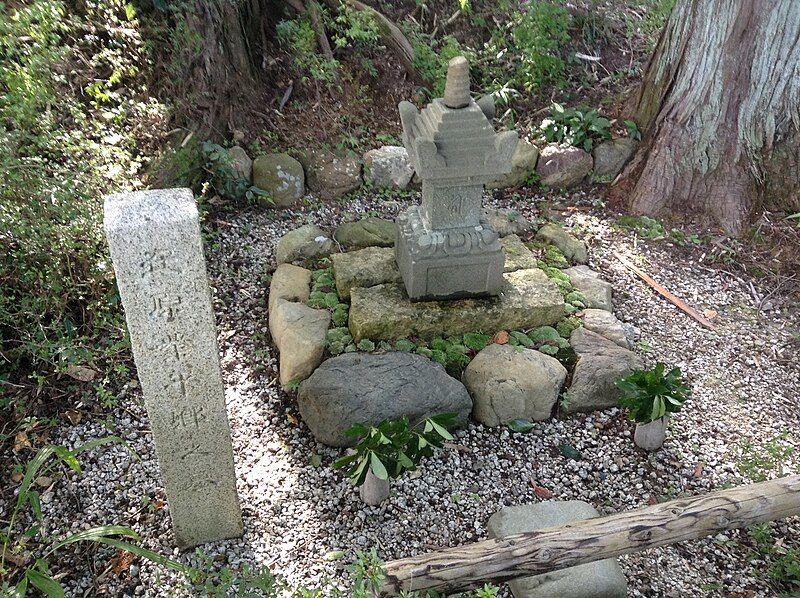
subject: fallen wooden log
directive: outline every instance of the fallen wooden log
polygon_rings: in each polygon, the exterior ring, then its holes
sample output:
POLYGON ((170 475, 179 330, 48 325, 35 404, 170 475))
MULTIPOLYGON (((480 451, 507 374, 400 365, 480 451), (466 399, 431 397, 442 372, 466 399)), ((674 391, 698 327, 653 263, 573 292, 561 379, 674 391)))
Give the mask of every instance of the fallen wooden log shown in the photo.
POLYGON ((688 540, 697 539, 726 530, 751 526, 755 524, 800 514, 800 476, 793 476, 716 492, 701 496, 680 499, 604 517, 576 522, 535 532, 482 541, 466 546, 445 549, 419 556, 389 562, 386 566, 386 576, 382 589, 383 594, 397 594, 403 591, 434 590, 445 593, 466 590, 481 586, 486 582, 501 583, 518 577, 529 576, 688 540))

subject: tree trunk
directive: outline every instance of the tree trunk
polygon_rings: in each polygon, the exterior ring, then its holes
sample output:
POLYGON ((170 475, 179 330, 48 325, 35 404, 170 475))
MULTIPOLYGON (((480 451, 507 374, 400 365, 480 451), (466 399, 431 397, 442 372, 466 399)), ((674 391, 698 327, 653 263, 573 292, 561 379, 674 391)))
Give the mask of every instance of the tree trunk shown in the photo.
POLYGON ((790 209, 800 203, 800 173, 784 163, 800 164, 800 77, 800 3, 795 0, 678 0, 647 66, 642 83, 633 102, 630 115, 643 133, 643 143, 623 174, 619 188, 635 213, 675 218, 694 216, 707 223, 717 224, 733 235, 741 235, 755 211, 764 206, 790 209))
POLYGON ((716 492, 702 496, 675 500, 613 515, 575 522, 542 530, 478 542, 467 546, 443 549, 424 555, 388 562, 381 593, 393 595, 412 590, 422 593, 431 590, 448 593, 480 587, 485 583, 499 583, 522 577, 530 576, 688 540, 701 538, 721 531, 751 526, 758 523, 800 515, 800 476, 793 476, 716 492))
POLYGON ((264 40, 267 34, 267 16, 276 9, 270 0, 195 0, 185 5, 183 15, 188 37, 185 44, 192 48, 188 61, 185 79, 179 82, 180 94, 190 104, 189 111, 198 113, 203 127, 218 135, 226 135, 228 131, 224 130, 233 128, 233 111, 242 105, 248 94, 259 83, 258 76, 264 57, 264 40))

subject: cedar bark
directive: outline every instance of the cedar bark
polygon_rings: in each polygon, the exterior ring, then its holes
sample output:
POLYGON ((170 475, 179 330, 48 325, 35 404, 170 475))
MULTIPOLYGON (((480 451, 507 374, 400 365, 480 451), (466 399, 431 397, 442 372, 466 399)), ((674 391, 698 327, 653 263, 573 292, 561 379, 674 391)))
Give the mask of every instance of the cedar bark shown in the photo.
POLYGON ((733 235, 741 235, 758 208, 800 210, 800 172, 791 166, 800 163, 800 3, 795 0, 678 0, 669 18, 628 113, 643 133, 643 142, 622 176, 619 187, 633 212, 676 219, 693 215, 703 222, 718 225, 733 235))
POLYGON ((393 595, 405 590, 422 592, 432 590, 448 593, 476 588, 487 582, 498 583, 521 577, 534 575, 706 536, 728 530, 800 514, 800 476, 793 476, 716 492, 703 496, 675 500, 614 515, 576 522, 535 532, 482 541, 463 547, 449 548, 428 554, 387 563, 382 593, 393 595))

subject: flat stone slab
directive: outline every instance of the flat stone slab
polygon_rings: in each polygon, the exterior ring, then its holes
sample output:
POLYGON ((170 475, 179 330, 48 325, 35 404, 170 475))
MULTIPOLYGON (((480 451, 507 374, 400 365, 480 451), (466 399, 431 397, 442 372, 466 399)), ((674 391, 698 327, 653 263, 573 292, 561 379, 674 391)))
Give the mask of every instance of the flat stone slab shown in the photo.
POLYGON ((312 374, 323 358, 326 336, 330 324, 331 314, 326 310, 314 309, 302 303, 291 302, 283 299, 278 299, 269 319, 271 334, 280 354, 279 379, 281 386, 286 387, 289 383, 302 381, 312 374))
MULTIPOLYGON (((607 559, 538 575, 516 579, 507 583, 515 598, 624 598, 627 593, 627 581, 616 559, 607 559)), ((591 504, 581 501, 551 501, 542 503, 520 505, 503 508, 492 516, 486 525, 490 538, 501 538, 516 534, 527 533, 572 522, 598 517, 599 513, 591 504)))
POLYGON ((505 256, 504 272, 508 273, 519 270, 537 268, 537 261, 536 257, 531 250, 526 247, 519 237, 515 234, 510 234, 500 239, 505 256))
POLYGON ((393 246, 395 242, 396 228, 393 221, 374 217, 367 217, 354 222, 343 223, 334 233, 335 240, 344 247, 355 248, 361 248, 374 246, 387 247, 393 246))
POLYGON ((390 340, 412 337, 424 339, 474 332, 492 334, 498 330, 525 329, 556 324, 563 316, 564 300, 557 286, 540 269, 528 269, 504 274, 504 281, 501 293, 497 297, 440 301, 411 302, 402 284, 383 284, 367 288, 351 288, 350 331, 355 339, 390 340))
POLYGON ((272 277, 269 289, 269 294, 268 309, 270 313, 275 309, 278 299, 283 299, 290 301, 304 302, 308 300, 310 293, 311 271, 288 263, 279 265, 272 277))
POLYGON ((600 274, 584 265, 579 265, 564 270, 563 272, 570 278, 572 285, 580 291, 586 297, 586 307, 594 309, 602 309, 613 313, 612 289, 612 285, 606 281, 600 278, 600 274))
POLYGON ((610 312, 603 309, 598 309, 588 308, 583 310, 582 317, 583 325, 585 329, 596 333, 612 341, 621 347, 628 349, 632 348, 626 336, 624 324, 610 312))
POLYGON ((364 249, 345 253, 333 254, 332 259, 337 292, 341 299, 349 299, 353 287, 370 287, 381 284, 402 282, 402 278, 396 262, 394 248, 390 247, 369 247, 364 249))

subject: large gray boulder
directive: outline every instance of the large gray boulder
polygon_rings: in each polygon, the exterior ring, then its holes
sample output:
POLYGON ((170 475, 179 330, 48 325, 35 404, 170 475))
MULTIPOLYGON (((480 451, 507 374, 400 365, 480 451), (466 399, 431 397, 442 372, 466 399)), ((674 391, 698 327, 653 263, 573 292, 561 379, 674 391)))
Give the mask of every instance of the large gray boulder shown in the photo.
POLYGON ((395 259, 394 248, 368 247, 360 250, 343 253, 333 254, 332 259, 337 292, 340 298, 349 300, 352 287, 370 287, 385 283, 398 283, 403 281, 395 259))
POLYGON ((566 413, 600 410, 616 406, 622 392, 615 386, 615 381, 643 367, 643 362, 637 354, 596 333, 581 327, 571 333, 570 343, 578 357, 573 374, 572 383, 568 390, 568 398, 565 409, 566 413))
POLYGON ((535 225, 515 210, 507 209, 484 208, 484 217, 490 226, 500 237, 504 237, 513 234, 519 235, 533 229, 535 225))
MULTIPOLYGON (((508 585, 515 598, 624 598, 627 594, 627 581, 616 559, 607 559, 534 576, 524 577, 510 581, 508 585)), ((570 501, 555 501, 506 507, 491 516, 487 524, 489 538, 502 538, 513 535, 532 532, 577 521, 599 517, 598 511, 589 503, 574 500, 570 501)))
POLYGON ((311 191, 324 199, 334 199, 357 188, 361 185, 361 161, 356 157, 324 150, 309 150, 297 156, 305 169, 306 183, 311 191))
POLYGON ((316 439, 329 446, 352 446, 358 440, 345 434, 346 430, 354 424, 376 425, 384 419, 396 419, 407 415, 412 424, 432 415, 450 412, 457 413, 459 425, 465 423, 472 408, 472 402, 463 384, 448 375, 442 366, 421 356, 403 352, 391 352, 386 354, 348 353, 327 360, 299 387, 298 398, 300 413, 316 439))
POLYGON ((600 274, 584 265, 579 265, 564 270, 563 272, 570 278, 571 284, 585 296, 587 308, 602 309, 611 312, 613 311, 612 292, 612 285, 606 281, 600 278, 600 274))
POLYGON ((594 164, 593 173, 595 178, 602 177, 607 177, 613 180, 632 156, 636 148, 636 141, 626 137, 605 141, 597 145, 594 149, 593 154, 594 164))
POLYGON ((593 157, 582 149, 573 146, 550 143, 542 150, 536 168, 542 185, 555 188, 570 187, 578 184, 589 174, 593 166, 593 157))
POLYGON ((340 225, 334 234, 335 240, 341 245, 347 248, 361 248, 374 246, 385 247, 393 246, 395 242, 396 230, 394 221, 373 217, 367 217, 355 222, 348 222, 340 225))
POLYGON ((305 188, 305 179, 303 167, 299 162, 286 153, 261 155, 252 162, 252 179, 255 186, 269 193, 276 206, 283 207, 294 205, 304 196, 305 188))
POLYGON ((625 328, 622 322, 612 313, 603 309, 589 308, 582 311, 582 318, 583 326, 588 330, 596 333, 614 342, 623 348, 630 349, 631 347, 627 337, 625 328))
POLYGON ((333 251, 334 245, 333 241, 326 232, 314 225, 308 224, 287 233, 279 239, 276 249, 276 259, 278 264, 289 263, 302 263, 308 260, 329 255, 333 251))
POLYGON ((537 147, 521 138, 517 144, 511 159, 511 172, 501 175, 486 184, 486 189, 500 189, 520 186, 526 183, 530 175, 536 172, 536 166, 539 156, 539 151, 537 147))
POLYGON ((411 181, 414 174, 406 148, 399 146, 384 146, 364 153, 364 179, 377 187, 405 189, 411 181))
POLYGON ((497 426, 516 419, 522 419, 540 421, 548 419, 568 373, 559 361, 538 351, 529 349, 518 350, 510 345, 491 344, 479 352, 464 370, 462 379, 473 400, 473 417, 478 421, 490 426, 497 426))
POLYGON ((548 223, 540 228, 537 232, 536 239, 537 239, 556 246, 569 261, 573 263, 584 264, 588 261, 588 253, 586 244, 582 241, 578 239, 558 225, 553 223, 548 223))

